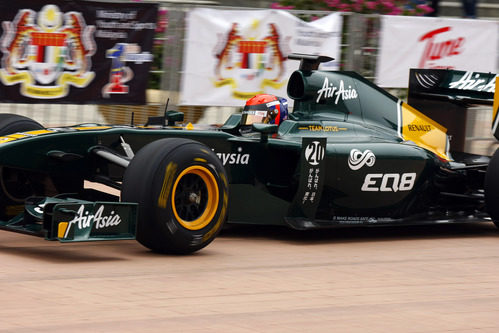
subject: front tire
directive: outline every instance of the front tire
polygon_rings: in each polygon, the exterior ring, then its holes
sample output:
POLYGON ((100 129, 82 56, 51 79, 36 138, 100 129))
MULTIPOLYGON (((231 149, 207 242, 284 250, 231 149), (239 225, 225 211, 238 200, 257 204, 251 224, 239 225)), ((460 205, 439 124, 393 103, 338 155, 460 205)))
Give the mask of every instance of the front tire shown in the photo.
POLYGON ((0 114, 0 136, 3 136, 19 132, 24 132, 34 130, 43 129, 43 126, 37 122, 27 117, 15 114, 0 114))
POLYGON ((192 253, 208 245, 220 231, 226 218, 228 202, 228 187, 225 169, 212 150, 200 143, 192 140, 176 138, 168 138, 155 141, 147 145, 139 151, 125 171, 122 188, 122 202, 137 202, 139 206, 139 216, 137 230, 137 240, 143 245, 157 252, 183 254, 192 253))
MULTIPOLYGON (((31 178, 29 173, 24 171, 0 166, 0 219, 5 220, 10 218, 22 211, 19 207, 27 197, 35 195, 35 189, 36 185, 31 178)), ((16 133, 37 130, 45 128, 41 124, 27 117, 15 114, 0 114, 0 136, 5 136, 16 133)))

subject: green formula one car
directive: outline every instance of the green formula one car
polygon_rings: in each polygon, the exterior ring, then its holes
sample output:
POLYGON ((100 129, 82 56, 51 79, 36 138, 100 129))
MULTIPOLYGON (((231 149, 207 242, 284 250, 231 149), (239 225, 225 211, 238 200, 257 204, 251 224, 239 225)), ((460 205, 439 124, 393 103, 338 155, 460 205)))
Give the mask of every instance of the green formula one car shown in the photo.
MULTIPOLYGON (((288 96, 294 100, 294 111, 279 124, 255 122, 271 112, 255 105, 231 116, 222 127, 203 130, 176 124, 183 121, 183 114, 169 110, 164 117, 152 118, 145 126, 111 126, 83 125, 61 128, 45 128, 31 119, 11 114, 0 114, 0 228, 66 242, 114 239, 136 239, 146 247, 158 252, 175 253, 191 253, 209 244, 218 234, 224 223, 275 224, 301 229, 354 225, 391 225, 475 221, 499 221, 499 157, 477 156, 460 152, 453 157, 445 127, 353 72, 318 70, 319 63, 332 60, 328 57, 293 54, 289 58, 301 61, 300 68, 291 75, 288 86, 288 96), (89 181, 102 184, 120 191, 118 195, 84 187, 89 181)), ((455 71, 425 71, 414 73, 418 95, 427 98, 437 97, 455 101, 492 103, 496 76, 455 71)), ((497 98, 492 108, 496 119, 499 103, 497 98)))

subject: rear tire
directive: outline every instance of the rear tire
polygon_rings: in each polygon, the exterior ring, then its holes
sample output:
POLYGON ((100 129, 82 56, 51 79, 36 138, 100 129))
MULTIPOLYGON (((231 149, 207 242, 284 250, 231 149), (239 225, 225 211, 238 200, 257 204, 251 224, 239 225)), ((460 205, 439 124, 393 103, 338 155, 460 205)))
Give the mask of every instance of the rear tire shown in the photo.
POLYGON ((488 165, 485 178, 484 191, 485 189, 485 201, 487 210, 492 220, 497 227, 499 227, 499 148, 493 155, 488 165))
POLYGON ((221 229, 226 218, 228 202, 228 185, 224 167, 211 149, 198 142, 186 139, 168 138, 155 141, 147 145, 138 152, 125 171, 122 188, 122 201, 139 203, 138 215, 137 240, 146 247, 156 252, 182 254, 192 253, 208 245, 217 235, 221 229))

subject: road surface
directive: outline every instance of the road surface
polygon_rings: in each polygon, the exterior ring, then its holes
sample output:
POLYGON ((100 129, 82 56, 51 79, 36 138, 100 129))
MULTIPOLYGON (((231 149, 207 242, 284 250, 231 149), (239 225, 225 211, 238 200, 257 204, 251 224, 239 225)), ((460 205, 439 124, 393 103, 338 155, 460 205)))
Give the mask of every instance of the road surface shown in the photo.
POLYGON ((0 231, 0 332, 232 332, 452 332, 499 332, 499 233, 491 223, 390 228, 342 229, 308 232, 300 232, 276 227, 245 227, 229 228, 204 250, 189 256, 155 255, 134 241, 120 241, 66 244, 0 231))

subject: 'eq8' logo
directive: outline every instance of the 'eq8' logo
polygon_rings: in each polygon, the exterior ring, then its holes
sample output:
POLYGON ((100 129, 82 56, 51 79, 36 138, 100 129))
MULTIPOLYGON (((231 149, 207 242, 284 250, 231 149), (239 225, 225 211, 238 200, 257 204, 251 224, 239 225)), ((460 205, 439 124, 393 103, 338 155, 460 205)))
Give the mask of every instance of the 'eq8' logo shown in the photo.
POLYGON ((312 141, 305 149, 305 157, 307 161, 310 165, 315 166, 319 164, 319 162, 323 160, 325 153, 325 148, 321 145, 319 141, 312 141))
POLYGON ((401 174, 395 173, 389 173, 385 174, 378 173, 374 174, 367 174, 364 180, 361 190, 365 192, 388 192, 409 191, 413 188, 415 183, 416 178, 416 173, 405 173, 401 174))

